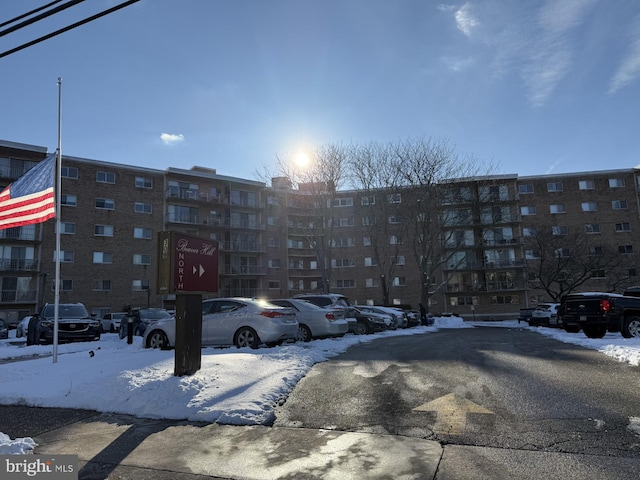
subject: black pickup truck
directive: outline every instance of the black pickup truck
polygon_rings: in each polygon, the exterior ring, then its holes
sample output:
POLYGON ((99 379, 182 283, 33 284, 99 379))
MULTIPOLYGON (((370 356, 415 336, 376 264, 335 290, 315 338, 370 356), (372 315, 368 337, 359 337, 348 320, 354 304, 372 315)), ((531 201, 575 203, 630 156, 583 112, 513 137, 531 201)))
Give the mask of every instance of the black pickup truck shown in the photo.
POLYGON ((603 338, 607 332, 620 332, 624 338, 640 337, 640 299, 631 292, 621 294, 598 292, 585 292, 570 294, 563 298, 559 312, 562 324, 567 332, 576 333, 582 330, 588 338, 603 338))

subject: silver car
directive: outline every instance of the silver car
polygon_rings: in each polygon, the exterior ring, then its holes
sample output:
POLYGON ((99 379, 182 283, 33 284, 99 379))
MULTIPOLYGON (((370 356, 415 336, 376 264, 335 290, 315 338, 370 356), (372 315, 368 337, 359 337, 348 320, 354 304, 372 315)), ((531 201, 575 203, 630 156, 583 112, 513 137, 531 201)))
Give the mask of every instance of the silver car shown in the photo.
POLYGON ((347 321, 338 317, 334 311, 320 307, 306 300, 298 299, 276 299, 269 302, 279 306, 292 308, 299 324, 297 340, 307 342, 314 338, 335 337, 342 336, 348 332, 349 326, 347 321))
POLYGON ((391 307, 378 306, 362 305, 358 305, 358 307, 361 311, 382 314, 389 315, 393 317, 395 326, 397 328, 408 328, 408 321, 407 317, 404 312, 395 308, 391 307))
MULTIPOLYGON (((244 298, 218 298, 202 301, 202 346, 230 346, 258 348, 262 343, 268 346, 278 345, 288 340, 295 340, 298 333, 298 324, 294 312, 289 308, 285 308, 271 304, 268 301, 244 298)), ((176 321, 174 317, 152 322, 143 334, 143 345, 147 348, 161 348, 165 349, 175 347, 176 327, 176 321)))

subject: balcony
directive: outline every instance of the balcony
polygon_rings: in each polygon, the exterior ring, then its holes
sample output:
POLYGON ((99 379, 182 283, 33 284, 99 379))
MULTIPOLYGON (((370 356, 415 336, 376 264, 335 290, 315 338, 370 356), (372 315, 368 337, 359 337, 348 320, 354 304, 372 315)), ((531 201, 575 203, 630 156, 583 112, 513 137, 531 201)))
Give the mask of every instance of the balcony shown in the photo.
POLYGON ((27 260, 23 259, 19 260, 13 259, 0 259, 0 271, 38 271, 38 261, 34 260, 27 260))
POLYGON ((198 202, 210 204, 221 204, 225 205, 229 203, 227 199, 223 198, 221 194, 212 195, 207 192, 202 192, 196 189, 182 189, 174 187, 169 187, 165 192, 165 199, 175 199, 198 202))
POLYGON ((192 214, 190 215, 185 215, 167 214, 165 217, 165 221, 168 223, 175 223, 193 225, 197 225, 201 224, 199 215, 192 214))
POLYGON ((244 266, 230 266, 228 265, 223 268, 223 274, 232 276, 239 275, 249 275, 253 276, 262 275, 266 275, 266 268, 261 266, 254 266, 250 265, 244 266))
POLYGON ((221 249, 228 252, 244 252, 265 253, 266 249, 264 245, 253 242, 225 242, 221 245, 221 249))
POLYGON ((37 291, 12 291, 4 290, 0 292, 1 303, 35 303, 37 294, 37 291))

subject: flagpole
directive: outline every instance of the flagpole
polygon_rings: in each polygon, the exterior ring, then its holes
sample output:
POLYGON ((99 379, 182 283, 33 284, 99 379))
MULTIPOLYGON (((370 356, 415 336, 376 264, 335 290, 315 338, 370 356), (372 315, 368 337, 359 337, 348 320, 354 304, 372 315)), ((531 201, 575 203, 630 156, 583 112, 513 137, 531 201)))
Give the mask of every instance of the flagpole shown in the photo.
POLYGON ((56 171, 55 191, 56 199, 56 252, 54 288, 55 288, 54 313, 53 359, 53 363, 57 362, 58 339, 59 327, 59 307, 60 285, 60 249, 61 227, 61 177, 62 165, 61 142, 61 90, 62 80, 59 76, 57 80, 58 90, 58 137, 56 171))

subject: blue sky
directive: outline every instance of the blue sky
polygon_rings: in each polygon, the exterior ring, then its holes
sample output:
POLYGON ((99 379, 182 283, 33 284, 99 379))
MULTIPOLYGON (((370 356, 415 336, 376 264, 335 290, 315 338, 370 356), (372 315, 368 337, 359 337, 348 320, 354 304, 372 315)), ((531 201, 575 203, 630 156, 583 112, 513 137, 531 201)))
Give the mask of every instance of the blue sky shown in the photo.
MULTIPOLYGON (((275 159, 315 145, 402 141, 411 138, 447 139, 459 153, 500 165, 500 172, 533 175, 633 167, 640 163, 640 3, 636 0, 490 0, 453 3, 425 0, 145 0, 15 54, 0 58, 0 139, 57 148, 57 76, 62 76, 63 154, 154 168, 204 166, 216 169, 219 174, 255 179, 255 172, 275 169, 275 159)), ((121 0, 91 0, 0 39, 1 52, 125 1, 121 0)), ((48 0, 3 1, 0 23, 43 4, 48 0)))

